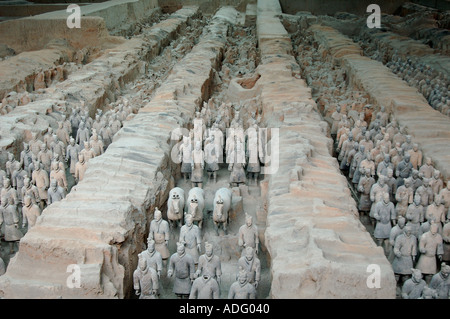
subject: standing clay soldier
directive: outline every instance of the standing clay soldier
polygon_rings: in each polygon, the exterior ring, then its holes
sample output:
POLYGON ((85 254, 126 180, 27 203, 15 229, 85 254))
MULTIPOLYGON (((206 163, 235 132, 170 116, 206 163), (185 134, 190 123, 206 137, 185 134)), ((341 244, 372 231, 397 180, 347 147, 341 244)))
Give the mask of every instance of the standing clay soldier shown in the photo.
POLYGON ((42 143, 42 141, 38 139, 37 134, 36 132, 32 132, 32 138, 29 142, 29 145, 32 152, 35 156, 38 156, 39 150, 40 152, 40 147, 42 143))
POLYGON ((429 287, 435 290, 436 290, 438 299, 448 299, 450 295, 450 266, 445 264, 446 263, 442 263, 440 272, 439 272, 433 276, 430 282, 429 287))
POLYGON ((373 162, 371 154, 366 152, 366 157, 360 162, 359 169, 360 174, 363 175, 365 170, 366 169, 370 169, 370 174, 373 178, 375 176, 376 166, 375 168, 375 163, 373 162))
POLYGON ((94 133, 91 138, 90 143, 92 149, 94 154, 94 158, 96 156, 102 155, 104 152, 104 146, 103 141, 98 138, 98 134, 96 133, 94 133))
POLYGON ((397 218, 396 217, 394 205, 390 202, 389 193, 383 193, 383 197, 382 201, 379 201, 375 206, 374 213, 374 217, 377 221, 376 226, 374 232, 374 237, 378 240, 378 245, 383 247, 385 250, 384 243, 390 237, 390 233, 392 228, 392 224, 396 225, 395 224, 397 218))
POLYGON ((41 145, 41 150, 38 155, 38 160, 43 164, 45 172, 50 172, 51 168, 52 156, 53 158, 51 151, 47 148, 47 144, 43 143, 41 145))
POLYGON ((434 219, 435 222, 438 226, 438 234, 442 234, 443 225, 444 225, 446 218, 445 209, 444 205, 441 204, 441 199, 437 194, 433 202, 428 206, 425 214, 425 218, 429 220, 430 219, 434 219))
POLYGON ((405 216, 409 205, 413 202, 414 196, 414 192, 412 188, 411 187, 411 182, 410 178, 408 178, 404 180, 404 185, 399 186, 397 189, 395 197, 397 202, 396 207, 396 212, 398 216, 405 216))
POLYGON ((70 172, 74 177, 75 173, 75 166, 79 159, 78 157, 79 151, 79 146, 75 144, 75 140, 71 137, 69 141, 69 145, 67 146, 66 153, 66 161, 70 162, 70 172))
POLYGON ((7 177, 11 179, 13 174, 18 168, 20 165, 20 163, 16 161, 16 160, 13 154, 8 152, 8 160, 5 165, 6 167, 6 171, 7 177))
POLYGON ((389 239, 389 244, 388 255, 387 255, 389 262, 390 260, 391 264, 395 256, 394 253, 393 249, 395 245, 395 241, 398 236, 404 232, 404 228, 406 224, 406 220, 404 217, 400 216, 399 215, 397 224, 391 229, 389 239))
POLYGON ((397 282, 404 282, 403 278, 407 277, 412 274, 411 268, 413 268, 415 259, 417 254, 417 239, 411 232, 410 226, 405 226, 402 234, 398 235, 395 241, 393 251, 395 256, 392 265, 393 269, 397 282))
POLYGON ((444 253, 443 254, 442 260, 448 263, 450 263, 450 213, 449 215, 448 213, 446 222, 443 228, 442 234, 443 242, 443 249, 444 253))
POLYGON ((231 285, 229 291, 228 295, 228 299, 256 299, 256 290, 254 286, 248 282, 247 273, 247 272, 241 269, 238 276, 238 280, 231 285))
POLYGON ((390 161, 390 156, 387 154, 384 155, 384 160, 378 164, 377 169, 377 175, 379 176, 384 175, 382 176, 387 176, 387 173, 388 169, 393 169, 393 166, 391 162, 390 161))
POLYGON ((68 185, 66 176, 65 171, 60 168, 59 162, 54 161, 52 164, 52 170, 50 173, 50 180, 54 179, 56 180, 59 187, 63 188, 66 193, 68 189, 68 185))
POLYGON ((416 195, 414 198, 414 202, 408 206, 408 208, 406 212, 407 225, 410 226, 412 234, 418 238, 419 238, 419 232, 421 223, 423 223, 424 219, 423 207, 420 202, 420 196, 416 195))
POLYGON ((216 136, 212 135, 206 141, 205 149, 204 152, 205 156, 206 168, 208 175, 208 183, 210 182, 211 176, 213 176, 213 180, 216 184, 217 172, 219 169, 218 159, 219 154, 221 151, 215 142, 215 137, 216 136))
POLYGON ((70 136, 70 132, 65 129, 67 128, 64 128, 64 122, 59 122, 58 124, 58 128, 55 133, 56 133, 56 135, 61 142, 65 144, 64 145, 66 148, 69 143, 70 136))
POLYGON ((393 170, 390 168, 389 167, 387 171, 386 184, 388 185, 389 189, 389 193, 391 202, 396 203, 395 195, 397 191, 397 182, 395 178, 393 176, 393 170))
MULTIPOLYGON (((260 166, 259 153, 258 136, 257 125, 255 124, 252 128, 248 130, 248 140, 247 159, 248 157, 247 172, 251 175, 253 175, 255 185, 257 185, 258 180, 258 176, 261 170, 260 166)), ((251 178, 253 176, 250 176, 250 180, 251 178)))
POLYGON ((35 169, 32 174, 32 182, 37 188, 39 193, 39 197, 41 201, 40 207, 43 209, 48 199, 49 177, 48 173, 43 169, 42 165, 39 160, 35 162, 35 169))
POLYGON ((397 187, 399 187, 404 184, 404 179, 410 177, 413 169, 412 163, 410 161, 410 155, 406 153, 402 161, 401 160, 397 166, 396 172, 397 180, 397 187))
POLYGON ((47 192, 48 194, 47 205, 51 205, 53 203, 61 200, 65 198, 65 192, 63 188, 59 186, 56 180, 54 179, 53 178, 50 182, 50 186, 47 192))
MULTIPOLYGON (((440 177, 440 172, 439 170, 435 170, 433 176, 430 181, 430 186, 433 192, 434 195, 435 193, 435 196, 439 194, 443 188, 443 182, 441 178, 440 177)), ((443 203, 444 205, 444 200, 443 203)))
POLYGON ((179 242, 185 244, 186 248, 186 252, 193 258, 195 264, 197 265, 199 261, 199 254, 201 250, 201 241, 200 230, 198 226, 193 223, 193 218, 191 214, 187 214, 185 218, 185 224, 180 228, 179 242))
POLYGON ((358 152, 354 155, 352 160, 350 164, 349 177, 351 180, 352 178, 352 183, 357 185, 359 181, 359 179, 361 175, 359 172, 358 168, 360 164, 360 162, 364 159, 365 155, 365 146, 360 144, 359 145, 358 152), (358 176, 355 175, 358 174, 358 176))
MULTIPOLYGON (((442 236, 438 232, 438 225, 433 223, 430 227, 430 231, 427 232, 422 235, 419 240, 419 250, 421 254, 417 263, 417 267, 428 279, 437 272, 436 255, 440 261, 442 261, 443 249, 443 243, 442 236)), ((429 280, 426 281, 429 282, 429 280)))
POLYGON ((90 159, 95 157, 95 154, 93 150, 90 145, 90 142, 88 141, 86 142, 84 142, 84 149, 79 152, 79 154, 83 154, 84 158, 84 159, 87 163, 90 159))
POLYGON ((85 161, 84 154, 79 154, 78 157, 78 161, 75 166, 75 175, 74 173, 75 182, 78 183, 84 179, 84 177, 87 167, 87 162, 85 161))
POLYGON ((12 187, 14 187, 17 191, 18 197, 18 201, 16 201, 16 205, 17 204, 22 202, 22 195, 21 190, 24 185, 24 180, 27 176, 27 172, 23 170, 21 166, 19 166, 17 170, 13 172, 13 174, 11 180, 12 187))
POLYGON ((387 185, 385 183, 385 178, 384 176, 380 176, 378 180, 372 187, 370 191, 370 199, 372 202, 371 209, 369 215, 373 226, 375 226, 375 216, 374 218, 375 207, 377 203, 382 201, 383 199, 383 195, 384 193, 389 194, 389 189, 387 185))
POLYGON ((447 211, 450 207, 450 180, 447 180, 446 187, 447 188, 443 188, 439 193, 439 195, 442 199, 444 204, 444 206, 447 211))
POLYGON ((157 275, 155 270, 147 264, 147 260, 139 253, 138 267, 133 274, 133 279, 135 294, 139 296, 139 299, 155 299, 158 294, 159 284, 159 279, 157 275))
POLYGON ((48 127, 47 131, 43 137, 44 142, 49 150, 50 148, 51 150, 51 144, 53 140, 53 131, 52 127, 48 127))
POLYGON ((200 112, 196 112, 196 118, 194 118, 193 122, 194 142, 196 145, 197 141, 200 141, 200 147, 201 149, 201 144, 203 140, 204 130, 205 132, 205 126, 204 121, 201 117, 201 113, 200 112))
POLYGON ((20 154, 20 161, 19 165, 23 167, 23 169, 28 173, 26 174, 30 174, 29 169, 30 164, 32 164, 32 153, 29 144, 25 143, 24 142, 24 147, 23 151, 20 154))
POLYGON ((413 148, 410 150, 408 152, 410 156, 410 159, 414 169, 416 169, 416 170, 422 166, 422 151, 419 150, 418 145, 417 143, 413 144, 413 148))
POLYGON ((147 242, 148 248, 140 254, 147 261, 147 265, 155 270, 158 276, 159 279, 160 277, 163 266, 162 258, 160 253, 154 248, 156 244, 154 240, 148 238, 147 242))
POLYGON ((21 197, 23 200, 26 196, 30 196, 31 199, 33 204, 40 204, 40 201, 39 192, 36 186, 32 184, 30 179, 31 178, 28 177, 24 178, 24 185, 21 190, 21 197))
POLYGON ((358 209, 362 214, 366 214, 370 211, 372 203, 370 199, 370 192, 372 187, 375 183, 375 179, 370 175, 370 169, 366 169, 365 171, 365 175, 360 178, 357 189, 360 193, 360 199, 358 207, 358 209))
POLYGON ((65 162, 65 146, 63 142, 59 140, 57 136, 55 135, 53 135, 53 139, 51 143, 50 148, 52 152, 54 159, 55 157, 58 161, 65 162))
POLYGON ((332 121, 331 134, 333 137, 334 138, 336 136, 337 132, 338 125, 342 118, 341 109, 340 105, 336 106, 336 109, 331 116, 332 121))
POLYGON ((170 236, 169 230, 169 226, 168 222, 162 219, 162 212, 156 207, 154 213, 154 218, 150 225, 150 230, 149 234, 148 239, 151 239, 155 241, 155 248, 161 255, 164 262, 171 256, 168 249, 168 243, 170 236))
POLYGON ((401 145, 404 155, 409 154, 409 150, 413 149, 414 145, 412 142, 411 136, 409 135, 406 136, 406 141, 401 145))
POLYGON ((433 195, 434 195, 431 189, 431 187, 429 187, 429 179, 425 178, 423 181, 423 185, 418 188, 415 193, 415 194, 420 196, 421 200, 421 203, 424 208, 424 212, 426 215, 426 211, 428 207, 433 201, 433 195))
POLYGON ((209 243, 205 243, 205 253, 199 257, 198 267, 196 273, 196 278, 205 273, 209 273, 220 285, 221 281, 221 274, 222 276, 221 263, 220 258, 213 253, 213 245, 209 243))
POLYGON ((186 183, 192 171, 192 145, 191 145, 189 137, 183 136, 183 143, 180 147, 179 152, 179 159, 182 164, 181 165, 181 173, 183 174, 184 180, 186 183))
POLYGON ((193 152, 192 153, 192 160, 191 165, 192 173, 191 177, 192 187, 198 187, 202 188, 203 180, 204 158, 204 153, 201 148, 201 141, 196 141, 195 148, 193 152))
POLYGON ((90 134, 89 129, 85 127, 85 123, 84 122, 80 122, 78 130, 77 130, 75 142, 80 145, 85 142, 88 142, 90 138, 90 134))
POLYGON ((413 170, 412 173, 411 182, 411 186, 414 192, 416 192, 416 191, 419 187, 423 185, 423 182, 418 170, 413 170))
POLYGON ((259 239, 257 227, 253 224, 253 219, 251 215, 246 214, 245 223, 244 225, 243 225, 239 228, 238 237, 239 238, 238 243, 239 247, 241 247, 245 250, 248 247, 252 247, 257 255, 259 251, 259 239))
POLYGON ((16 206, 12 197, 2 197, 0 209, 0 228, 4 222, 5 227, 4 240, 9 243, 10 254, 13 254, 15 249, 14 247, 16 242, 18 242, 23 236, 22 232, 19 229, 19 215, 16 206))
POLYGON ((244 270, 247 274, 248 279, 250 284, 254 285, 255 289, 257 289, 261 278, 261 268, 260 261, 252 247, 249 246, 244 249, 244 255, 238 260, 238 264, 239 268, 244 270))
POLYGON ((235 187, 241 184, 246 184, 246 175, 244 170, 245 162, 245 153, 242 147, 242 143, 236 142, 235 149, 231 151, 231 156, 232 161, 229 165, 229 171, 231 171, 230 178, 230 184, 235 187))
POLYGON ((220 299, 220 289, 218 284, 216 280, 207 272, 205 272, 193 282, 190 294, 189 299, 220 299))
POLYGON ((402 287, 402 294, 401 292, 402 299, 419 299, 424 289, 427 284, 426 283, 422 278, 423 276, 420 270, 421 269, 413 269, 415 268, 411 269, 412 275, 412 277, 406 281, 405 282, 402 287))
POLYGON ((41 210, 37 204, 33 202, 31 197, 27 195, 27 196, 24 197, 24 203, 22 209, 23 222, 22 223, 22 228, 25 228, 26 225, 27 227, 28 232, 36 223, 37 218, 41 215, 41 210))
POLYGON ((17 203, 18 201, 18 196, 17 192, 11 185, 10 179, 6 178, 3 181, 3 187, 1 191, 1 198, 3 199, 4 197, 8 199, 11 198, 13 199, 14 203, 17 203))
POLYGON ((419 172, 422 176, 424 178, 430 178, 433 176, 434 172, 434 168, 432 164, 432 161, 430 157, 427 157, 426 160, 425 164, 424 164, 420 167, 419 172))
POLYGON ((195 277, 195 265, 192 256, 185 252, 185 245, 182 243, 177 243, 177 252, 170 257, 168 271, 167 275, 170 279, 174 273, 175 275, 175 279, 173 288, 173 292, 176 294, 179 299, 187 298, 190 294, 192 283, 195 277))

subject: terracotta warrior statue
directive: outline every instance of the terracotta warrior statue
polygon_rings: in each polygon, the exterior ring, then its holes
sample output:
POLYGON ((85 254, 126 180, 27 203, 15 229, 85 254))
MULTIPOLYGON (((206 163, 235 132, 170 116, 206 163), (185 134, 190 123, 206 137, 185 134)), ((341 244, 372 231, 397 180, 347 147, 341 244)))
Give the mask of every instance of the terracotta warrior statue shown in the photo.
POLYGON ((192 283, 195 277, 195 265, 192 256, 185 252, 185 245, 182 243, 177 243, 177 252, 173 254, 170 258, 168 269, 167 277, 171 277, 175 274, 175 279, 173 287, 173 291, 179 299, 185 299, 189 296, 191 291, 192 283))
POLYGON ((168 248, 168 243, 170 236, 169 225, 167 221, 162 218, 162 212, 156 207, 154 213, 154 218, 150 225, 150 229, 148 237, 148 240, 155 240, 155 248, 161 255, 163 261, 167 260, 170 256, 168 248))
POLYGON ((192 146, 190 142, 190 138, 186 136, 183 136, 183 144, 180 145, 179 152, 179 160, 181 163, 181 173, 183 174, 184 180, 186 183, 192 172, 192 146))
POLYGON ((149 266, 146 258, 139 254, 138 266, 133 275, 133 279, 135 294, 139 296, 139 299, 156 299, 158 295, 159 283, 159 279, 155 269, 149 266))
POLYGON ((29 231, 36 223, 37 218, 41 215, 41 210, 37 204, 33 202, 31 197, 27 195, 24 197, 24 201, 22 209, 23 220, 22 223, 22 228, 25 228, 26 225, 29 231))
MULTIPOLYGON (((412 234, 410 226, 405 226, 402 234, 398 235, 395 241, 393 251, 395 256, 392 265, 397 282, 402 279, 409 277, 412 273, 411 269, 412 269, 415 263, 415 259, 417 254, 417 238, 412 234)), ((400 281, 404 282, 405 280, 400 281)))
POLYGON ((419 240, 419 250, 421 254, 417 263, 417 267, 426 277, 426 279, 431 279, 431 276, 437 272, 437 268, 436 257, 442 262, 443 248, 443 243, 442 236, 438 232, 438 225, 434 223, 430 225, 430 230, 422 235, 419 240))
POLYGON ((238 264, 239 268, 245 271, 250 284, 254 285, 255 289, 257 289, 261 278, 261 268, 260 261, 252 247, 249 246, 245 248, 244 255, 238 260, 238 264))
POLYGON ((245 223, 245 224, 240 227, 239 230, 238 235, 239 239, 238 244, 241 247, 245 250, 248 247, 252 247, 257 255, 259 251, 259 239, 257 227, 253 224, 253 219, 251 215, 246 214, 245 223))
POLYGON ((148 266, 154 268, 158 276, 159 279, 160 277, 163 266, 163 263, 161 255, 155 248, 156 242, 152 239, 148 238, 147 243, 147 249, 142 252, 141 253, 142 257, 146 259, 147 263, 148 266))
POLYGON ((195 148, 193 152, 192 153, 192 158, 191 167, 192 173, 191 177, 192 187, 198 187, 202 188, 203 182, 203 174, 205 159, 204 153, 201 148, 201 143, 200 141, 196 141, 195 148))
POLYGON ((427 284, 426 283, 422 278, 424 277, 419 269, 413 269, 415 268, 411 269, 412 275, 411 279, 406 280, 402 287, 402 294, 401 292, 402 299, 419 299, 422 294, 424 288, 427 284))
POLYGON ((201 241, 200 230, 198 226, 193 223, 193 219, 192 215, 188 214, 184 217, 186 222, 180 229, 179 242, 184 244, 186 247, 186 251, 193 259, 195 264, 197 265, 199 261, 199 254, 201 250, 201 241))
POLYGON ((440 272, 439 272, 433 276, 430 282, 429 287, 435 290, 436 290, 438 299, 448 299, 450 295, 450 266, 445 263, 442 263, 440 272))
POLYGON ((217 282, 207 270, 199 277, 194 280, 191 290, 190 294, 189 299, 220 299, 220 290, 219 285, 217 282))
POLYGON ((254 285, 250 284, 247 277, 247 273, 245 270, 241 269, 239 273, 237 281, 233 283, 230 287, 228 295, 228 299, 256 299, 256 290, 254 285))
POLYGON ((216 254, 214 256, 213 245, 207 242, 205 244, 205 254, 200 256, 196 273, 196 277, 198 277, 205 273, 209 273, 220 285, 221 279, 222 274, 220 258, 216 254))
POLYGON ((0 228, 4 223, 4 240, 9 243, 10 254, 14 254, 16 244, 23 236, 22 232, 19 229, 19 214, 15 203, 13 198, 5 196, 1 198, 0 215, 0 228))
POLYGON ((53 203, 61 200, 65 198, 65 192, 63 188, 59 186, 56 180, 54 179, 53 178, 50 182, 50 186, 47 192, 48 194, 47 205, 51 205, 53 203))

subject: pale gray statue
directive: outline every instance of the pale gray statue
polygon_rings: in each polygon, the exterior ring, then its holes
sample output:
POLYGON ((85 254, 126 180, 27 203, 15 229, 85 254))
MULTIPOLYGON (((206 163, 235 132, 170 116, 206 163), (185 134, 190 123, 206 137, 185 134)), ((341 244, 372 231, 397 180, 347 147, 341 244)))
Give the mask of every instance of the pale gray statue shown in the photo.
POLYGON ((220 299, 220 290, 219 285, 216 280, 212 277, 210 273, 206 271, 201 276, 194 280, 191 290, 190 294, 189 299, 220 299))
POLYGON ((241 269, 238 276, 238 280, 231 285, 229 291, 228 295, 228 299, 256 299, 256 290, 254 285, 250 284, 247 277, 247 273, 245 270, 241 269))
POLYGON ((150 232, 149 230, 148 240, 155 240, 155 246, 156 250, 160 253, 163 260, 167 260, 170 256, 168 248, 168 244, 170 236, 169 223, 162 218, 162 213, 156 206, 154 213, 154 218, 150 225, 150 232))
POLYGON ((438 299, 448 299, 450 296, 450 266, 445 263, 442 263, 440 272, 439 272, 433 276, 430 282, 429 287, 435 290, 436 290, 438 299))
POLYGON ((187 214, 185 218, 185 225, 182 226, 180 230, 179 241, 184 244, 186 248, 186 252, 191 255, 193 259, 195 264, 198 264, 199 258, 199 254, 201 250, 201 241, 200 230, 198 226, 193 223, 193 218, 191 214, 187 214))
POLYGON ((177 243, 177 252, 170 257, 167 276, 170 278, 175 274, 175 278, 173 287, 173 291, 179 299, 185 299, 189 296, 191 291, 192 283, 195 277, 195 265, 192 256, 185 252, 185 245, 182 243, 177 243))
POLYGON ((156 299, 158 295, 159 283, 159 279, 157 274, 155 270, 147 264, 147 259, 140 254, 139 255, 138 266, 133 275, 133 279, 135 294, 139 296, 139 299, 156 299))

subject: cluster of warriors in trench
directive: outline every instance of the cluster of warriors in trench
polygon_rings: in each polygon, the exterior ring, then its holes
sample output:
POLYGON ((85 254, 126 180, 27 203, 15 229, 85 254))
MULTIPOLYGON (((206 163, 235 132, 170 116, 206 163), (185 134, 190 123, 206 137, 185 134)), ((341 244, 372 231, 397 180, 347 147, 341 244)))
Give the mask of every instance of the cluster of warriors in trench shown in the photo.
POLYGON ((395 74, 407 82, 409 86, 414 87, 419 91, 433 108, 446 116, 450 116, 450 80, 446 74, 438 70, 431 65, 422 61, 418 58, 401 56, 397 51, 393 52, 391 58, 389 58, 389 52, 383 43, 376 43, 377 41, 371 41, 367 38, 362 40, 361 45, 365 50, 365 54, 383 63, 395 74))
MULTIPOLYGON (((221 258, 214 254, 214 245, 208 242, 202 243, 201 228, 195 223, 191 214, 185 214, 185 224, 179 228, 179 236, 176 246, 176 252, 171 255, 168 248, 170 237, 170 232, 175 230, 162 217, 162 212, 156 207, 147 240, 147 249, 138 254, 138 266, 133 274, 133 279, 135 294, 141 299, 158 299, 160 295, 163 268, 166 267, 166 276, 171 279, 172 291, 178 299, 221 299, 222 274, 221 258), (202 246, 206 248, 201 255, 202 246)), ((257 228, 253 223, 252 216, 246 215, 245 224, 239 228, 238 238, 238 244, 242 251, 236 266, 236 278, 229 288, 227 299, 256 299, 258 286, 261 279, 261 264, 258 256, 259 248, 259 241, 257 228)))
POLYGON ((267 129, 259 127, 260 119, 255 111, 244 115, 248 118, 245 122, 239 111, 230 104, 221 104, 216 111, 214 104, 210 99, 209 103, 205 102, 201 111, 197 111, 189 134, 183 135, 178 150, 178 162, 181 163, 180 169, 185 181, 190 180, 193 187, 203 187, 204 173, 206 169, 208 183, 217 181, 217 173, 224 162, 227 166, 230 174, 229 182, 232 188, 246 183, 257 185, 259 175, 266 159, 267 129), (234 109, 234 118, 231 114, 234 109))
POLYGON ((393 268, 403 298, 449 298, 450 280, 450 180, 444 181, 439 170, 434 167, 432 159, 424 155, 405 128, 400 128, 395 118, 382 107, 372 115, 372 121, 366 123, 364 110, 357 116, 344 112, 338 104, 332 116, 332 125, 331 132, 335 139, 336 150, 341 169, 348 178, 357 194, 360 219, 367 224, 373 226, 373 236, 384 251, 393 268))
MULTIPOLYGON (((178 165, 186 183, 190 181, 192 186, 186 199, 183 188, 175 187, 169 193, 167 213, 168 222, 162 218, 162 214, 157 208, 150 229, 147 249, 139 254, 138 265, 134 273, 134 288, 139 298, 158 299, 162 266, 167 264, 167 278, 173 278, 173 293, 179 298, 202 299, 220 299, 222 269, 220 257, 215 255, 211 243, 202 243, 202 237, 204 198, 203 185, 206 178, 208 184, 215 185, 217 181, 217 173, 223 163, 230 173, 229 187, 219 188, 216 192, 213 203, 213 221, 217 236, 221 226, 227 234, 228 213, 230 209, 232 192, 230 188, 246 184, 256 185, 264 158, 265 129, 257 127, 261 118, 256 118, 256 111, 244 115, 249 118, 245 123, 238 110, 230 104, 221 104, 216 110, 214 101, 205 102, 201 111, 197 111, 191 127, 187 134, 179 137, 175 161, 178 165), (169 235, 178 225, 179 231, 176 253, 170 255, 168 248, 169 235), (200 256, 202 244, 206 252, 200 256), (230 114, 234 108, 234 117, 230 114)), ((230 285, 228 299, 255 299, 261 276, 261 264, 258 255, 259 237, 252 216, 246 214, 245 223, 238 230, 238 244, 242 249, 242 255, 236 268, 236 281, 230 285)))
MULTIPOLYGON (((2 166, 6 170, 0 169, 0 219, 2 240, 9 243, 9 252, 11 256, 15 253, 17 244, 27 231, 34 226, 43 209, 50 205, 63 199, 74 185, 83 180, 88 163, 91 159, 102 154, 111 142, 113 137, 122 126, 122 122, 126 119, 129 114, 137 112, 131 106, 126 99, 121 99, 111 104, 109 109, 105 112, 98 110, 95 116, 95 120, 90 117, 88 110, 83 104, 73 109, 68 119, 66 114, 61 114, 57 130, 49 126, 43 135, 33 131, 31 140, 27 143, 23 143, 23 149, 17 158, 12 152, 8 152, 6 162, 2 166), (72 176, 73 183, 69 183, 68 176, 72 176)), ((0 263, 4 265, 3 259, 0 263)))

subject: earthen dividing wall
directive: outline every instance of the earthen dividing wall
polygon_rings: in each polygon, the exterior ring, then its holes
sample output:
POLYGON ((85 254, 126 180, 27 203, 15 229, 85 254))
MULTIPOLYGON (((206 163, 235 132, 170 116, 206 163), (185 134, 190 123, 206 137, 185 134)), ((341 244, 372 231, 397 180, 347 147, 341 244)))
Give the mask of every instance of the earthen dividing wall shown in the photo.
POLYGON ((19 251, 11 261, 6 274, 0 278, 0 293, 7 298, 99 298, 126 297, 132 286, 132 275, 137 263, 137 254, 142 250, 150 219, 154 208, 163 206, 173 183, 171 168, 170 152, 172 131, 190 121, 196 108, 208 97, 214 69, 219 67, 226 41, 229 26, 235 22, 237 13, 234 8, 221 8, 204 31, 197 45, 175 66, 167 80, 160 86, 151 102, 141 109, 134 118, 126 122, 104 154, 90 160, 85 177, 65 199, 50 206, 44 211, 37 224, 21 241, 19 251), (81 289, 71 289, 66 286, 67 273, 66 268, 68 264, 78 264, 81 269, 81 289))
POLYGON ((381 248, 376 245, 359 220, 358 212, 345 178, 340 172, 337 160, 332 155, 332 144, 327 123, 322 119, 311 96, 311 90, 299 76, 299 67, 292 54, 291 40, 278 17, 281 9, 277 0, 259 0, 257 22, 261 61, 257 71, 261 76, 257 83, 260 89, 264 113, 264 120, 268 128, 277 128, 279 132, 279 152, 278 171, 268 176, 268 184, 262 187, 267 189, 267 226, 264 237, 271 260, 271 273, 272 277, 271 298, 395 298, 395 280, 393 271, 381 248), (368 267, 373 264, 380 266, 380 288, 368 288, 367 278, 371 273, 368 267))

